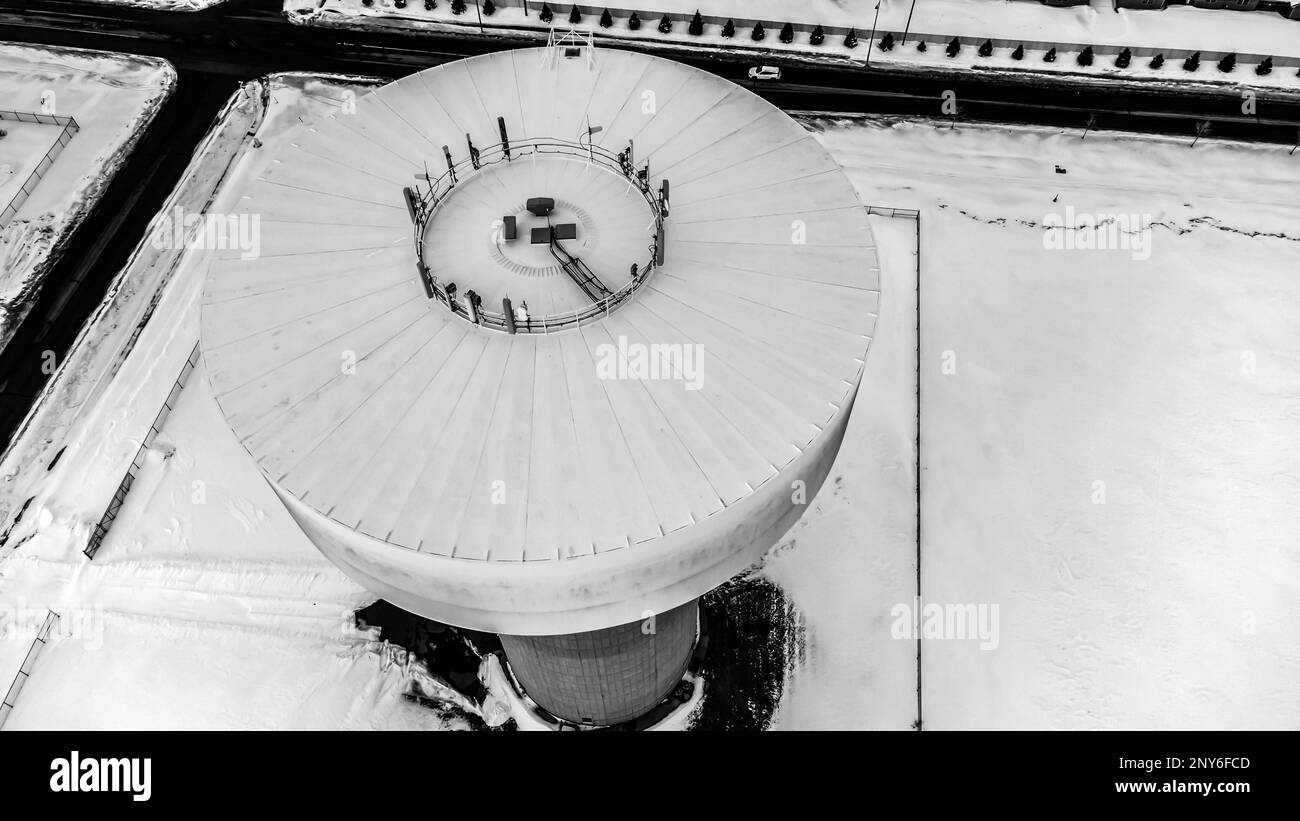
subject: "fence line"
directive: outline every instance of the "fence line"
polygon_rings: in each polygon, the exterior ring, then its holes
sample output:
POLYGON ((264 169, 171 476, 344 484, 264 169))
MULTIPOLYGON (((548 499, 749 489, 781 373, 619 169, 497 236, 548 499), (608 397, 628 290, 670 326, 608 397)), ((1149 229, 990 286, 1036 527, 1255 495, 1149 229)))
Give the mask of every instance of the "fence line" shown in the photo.
POLYGON ((895 217, 911 219, 919 219, 919 211, 915 209, 906 209, 882 206, 866 205, 864 206, 869 214, 890 217, 895 217))
POLYGON ((116 518, 135 479, 143 464, 145 454, 154 441, 174 407, 185 384, 196 365, 200 354, 200 348, 197 342, 194 348, 175 381, 166 399, 142 441, 126 473, 109 503, 100 521, 95 527, 83 553, 92 560, 116 518))
POLYGON ((30 112, 21 112, 9 110, 0 110, 0 121, 11 121, 57 125, 63 126, 58 137, 20 187, 18 191, 0 213, 0 229, 2 229, 13 219, 39 183, 44 174, 53 165, 56 158, 80 129, 74 118, 30 112))
POLYGON ((36 658, 47 642, 54 625, 60 618, 60 614, 50 610, 46 617, 11 684, 3 701, 0 705, 0 727, 1 729, 14 708, 18 695, 29 677, 34 666, 36 658))
POLYGON ((40 113, 41 112, 23 112, 12 110, 0 109, 0 120, 4 120, 69 126, 79 128, 74 117, 40 113))
MULTIPOLYGON (((916 242, 915 246, 916 264, 916 318, 915 421, 916 431, 914 445, 916 458, 915 499, 915 529, 916 533, 915 556, 915 584, 917 597, 922 597, 922 454, 921 421, 922 392, 921 369, 922 355, 921 250, 922 246, 920 216, 919 210, 884 206, 864 205, 868 214, 897 218, 910 219, 916 223, 916 242)), ((917 716, 914 729, 923 730, 922 649, 922 640, 917 636, 916 671, 916 708, 917 716)))

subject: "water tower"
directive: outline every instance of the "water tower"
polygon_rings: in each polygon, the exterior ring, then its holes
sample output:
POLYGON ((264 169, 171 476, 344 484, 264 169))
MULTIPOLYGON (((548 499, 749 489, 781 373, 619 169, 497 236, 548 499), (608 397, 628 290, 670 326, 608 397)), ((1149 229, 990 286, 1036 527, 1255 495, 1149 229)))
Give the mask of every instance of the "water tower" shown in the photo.
POLYGON ((261 221, 262 254, 221 253, 213 262, 203 298, 202 349, 211 386, 226 420, 295 520, 323 553, 359 584, 405 609, 440 622, 500 634, 515 678, 539 705, 572 723, 613 724, 645 714, 679 682, 697 636, 696 598, 750 566, 793 525, 824 481, 844 434, 878 311, 879 276, 872 234, 854 187, 816 139, 781 111, 730 81, 668 60, 577 44, 502 52, 441 65, 381 87, 294 137, 245 191, 241 209, 261 221))

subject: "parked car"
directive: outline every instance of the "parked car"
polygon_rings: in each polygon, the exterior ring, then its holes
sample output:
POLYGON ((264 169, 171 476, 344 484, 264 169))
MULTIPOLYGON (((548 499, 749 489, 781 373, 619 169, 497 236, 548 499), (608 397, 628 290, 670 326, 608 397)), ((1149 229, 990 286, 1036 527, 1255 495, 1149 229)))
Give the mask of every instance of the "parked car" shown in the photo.
POLYGON ((756 66, 750 68, 748 72, 749 79, 754 80, 779 80, 781 76, 781 68, 774 66, 756 66))

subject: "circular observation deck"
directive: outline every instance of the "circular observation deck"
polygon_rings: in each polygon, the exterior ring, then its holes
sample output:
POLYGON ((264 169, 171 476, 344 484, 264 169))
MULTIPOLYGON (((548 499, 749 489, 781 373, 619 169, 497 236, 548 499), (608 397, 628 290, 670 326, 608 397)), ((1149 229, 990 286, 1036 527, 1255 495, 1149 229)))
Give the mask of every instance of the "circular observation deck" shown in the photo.
POLYGON ((525 49, 448 63, 393 82, 359 99, 356 109, 305 127, 246 190, 241 209, 261 220, 261 253, 218 252, 208 276, 202 314, 202 348, 213 392, 228 423, 296 520, 322 551, 359 583, 404 608, 451 624, 517 635, 572 633, 622 624, 687 603, 756 561, 796 520, 828 474, 855 397, 878 309, 878 265, 867 216, 850 181, 815 138, 781 111, 739 86, 706 72, 645 54, 599 50, 593 60, 548 60, 548 49, 525 49), (603 287, 588 292, 552 251, 579 261, 603 287), (515 239, 498 235, 515 216, 515 239))
POLYGON ((514 333, 546 333, 574 327, 599 315, 607 315, 630 299, 661 259, 669 189, 666 181, 652 191, 648 167, 636 168, 632 143, 617 154, 593 143, 589 132, 585 142, 546 138, 517 140, 507 136, 505 120, 499 117, 500 143, 481 149, 467 139, 468 158, 457 163, 444 146, 447 170, 435 178, 429 171, 416 176, 425 183, 405 190, 419 258, 417 266, 429 296, 479 326, 514 333))

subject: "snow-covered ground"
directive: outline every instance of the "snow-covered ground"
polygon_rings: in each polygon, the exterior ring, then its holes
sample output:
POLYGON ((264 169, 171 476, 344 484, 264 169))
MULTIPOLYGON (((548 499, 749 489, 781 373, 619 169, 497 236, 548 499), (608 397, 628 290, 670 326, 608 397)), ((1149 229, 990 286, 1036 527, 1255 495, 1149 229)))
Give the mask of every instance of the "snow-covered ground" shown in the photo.
POLYGON ((54 148, 65 126, 56 122, 31 122, 9 119, 0 119, 0 131, 4 131, 3 144, 0 148, 0 207, 9 206, 20 196, 25 182, 54 148))
MULTIPOLYGON (((1061 8, 1023 0, 880 0, 878 18, 876 0, 719 0, 701 5, 697 0, 659 0, 650 6, 610 6, 613 25, 603 29, 597 21, 604 6, 578 4, 581 28, 593 30, 598 37, 649 41, 670 51, 683 48, 737 51, 827 60, 871 63, 874 67, 905 66, 944 70, 995 69, 1048 74, 1067 73, 1074 79, 1095 78, 1189 82, 1210 86, 1241 85, 1300 90, 1300 23, 1273 13, 1199 9, 1183 6, 1160 10, 1113 9, 1111 0, 1092 0, 1091 5, 1061 8), (905 43, 887 51, 869 45, 874 31, 878 40, 886 31, 905 43), (1242 55, 1233 73, 1220 73, 1214 64, 1227 52, 1242 55), (1204 64, 1195 72, 1183 72, 1181 61, 1196 50, 1204 53, 1204 64), (687 32, 689 18, 698 10, 703 15, 704 29, 698 37, 687 32), (1089 45, 1098 55, 1090 66, 1078 65, 1076 56, 1089 45), (779 28, 789 21, 794 28, 794 40, 787 45, 778 41, 779 28), (1128 68, 1115 67, 1116 55, 1126 47, 1135 54, 1128 68), (1264 77, 1254 72, 1261 59, 1271 55, 1276 68, 1264 77), (963 50, 950 59, 943 51, 952 38, 962 39, 963 50), (808 42, 813 28, 821 25, 826 37, 819 46, 808 42), (760 43, 751 39, 754 22, 763 22, 766 35, 760 43), (642 26, 634 31, 627 27, 630 10, 636 10, 642 26), (852 28, 860 41, 854 49, 845 47, 845 35, 852 28), (670 32, 662 33, 656 28, 665 13, 673 20, 670 32), (1157 52, 1168 60, 1162 68, 1150 69, 1148 63, 1157 52), (988 38, 994 53, 980 57, 977 46, 988 38), (722 37, 722 27, 729 18, 735 25, 734 37, 722 37), (1020 43, 1027 52, 1021 61, 1010 56, 1020 43), (1049 47, 1058 52, 1055 62, 1043 61, 1049 47)), ((470 1, 464 14, 453 14, 449 0, 439 0, 429 9, 422 0, 284 0, 284 12, 291 21, 308 25, 497 33, 568 31, 572 2, 547 3, 554 15, 550 24, 540 21, 541 0, 502 0, 488 17, 470 1)))
POLYGON ((23 692, 6 728, 385 729, 432 729, 446 726, 436 715, 401 698, 407 684, 400 667, 384 665, 374 637, 353 628, 353 612, 371 598, 328 563, 295 525, 252 465, 234 457, 240 449, 206 388, 201 364, 174 409, 107 540, 92 563, 58 539, 36 538, 6 567, 5 586, 59 599, 60 613, 81 612, 97 623, 98 633, 85 639, 55 641, 40 655, 38 679, 23 692))
MULTIPOLYGON (((84 218, 171 91, 177 78, 174 69, 163 60, 138 56, 0 43, 0 109, 74 117, 80 127, 9 224, 0 229, 0 348, 8 341, 13 329, 29 308, 60 246, 84 218)), ((58 125, 15 123, 0 120, 0 127, 10 134, 0 140, 0 209, 6 204, 60 133, 58 125)))
MULTIPOLYGON (((922 591, 928 603, 998 606, 997 648, 980 650, 978 641, 934 638, 922 642, 925 727, 1300 727, 1300 558, 1286 549, 1300 522, 1296 505, 1300 404, 1297 190, 1300 162, 1283 148, 1140 138, 1118 134, 898 121, 814 119, 807 122, 852 175, 866 203, 918 209, 921 215, 922 591), (1043 225, 1057 214, 1149 216, 1149 252, 1047 249, 1043 225)), ((331 566, 297 530, 221 420, 200 368, 191 376, 95 561, 80 551, 196 340, 198 297, 209 254, 145 248, 88 330, 1 466, 5 526, 26 497, 34 500, 0 551, 0 606, 42 614, 49 607, 90 628, 55 640, 44 652, 6 727, 440 727, 456 725, 401 699, 408 675, 385 664, 372 635, 354 629, 350 612, 372 598, 331 566)), ((790 680, 775 725, 780 728, 907 728, 916 720, 916 641, 896 636, 895 607, 911 605, 916 592, 915 221, 874 216, 885 285, 878 332, 841 454, 825 489, 764 566, 803 612, 809 652, 790 680)), ((364 87, 292 76, 274 82, 263 119, 256 85, 233 105, 175 202, 197 210, 220 185, 211 213, 230 212, 241 186, 297 128, 364 87)), ((0 687, 6 686, 30 640, 30 628, 0 635, 0 687)))
MULTIPOLYGON (((1300 201, 1300 159, 1282 148, 1171 140, 1022 128, 959 127, 889 120, 812 121, 855 181, 865 201, 921 210, 922 593, 927 604, 998 605, 997 648, 981 650, 979 640, 923 641, 924 726, 928 728, 1300 728, 1300 559, 1293 536, 1300 528, 1300 358, 1300 201), (1148 251, 1046 248, 1044 223, 1074 213, 1151 219, 1148 251)), ((914 406, 906 374, 912 365, 911 272, 904 262, 906 230, 880 230, 885 256, 881 327, 836 470, 843 492, 824 493, 767 564, 767 571, 807 613, 811 663, 794 678, 778 727, 900 727, 915 718, 915 641, 891 639, 893 605, 911 605, 915 533, 910 522, 915 463, 907 439, 914 406), (911 677, 898 669, 911 652, 911 677)))

